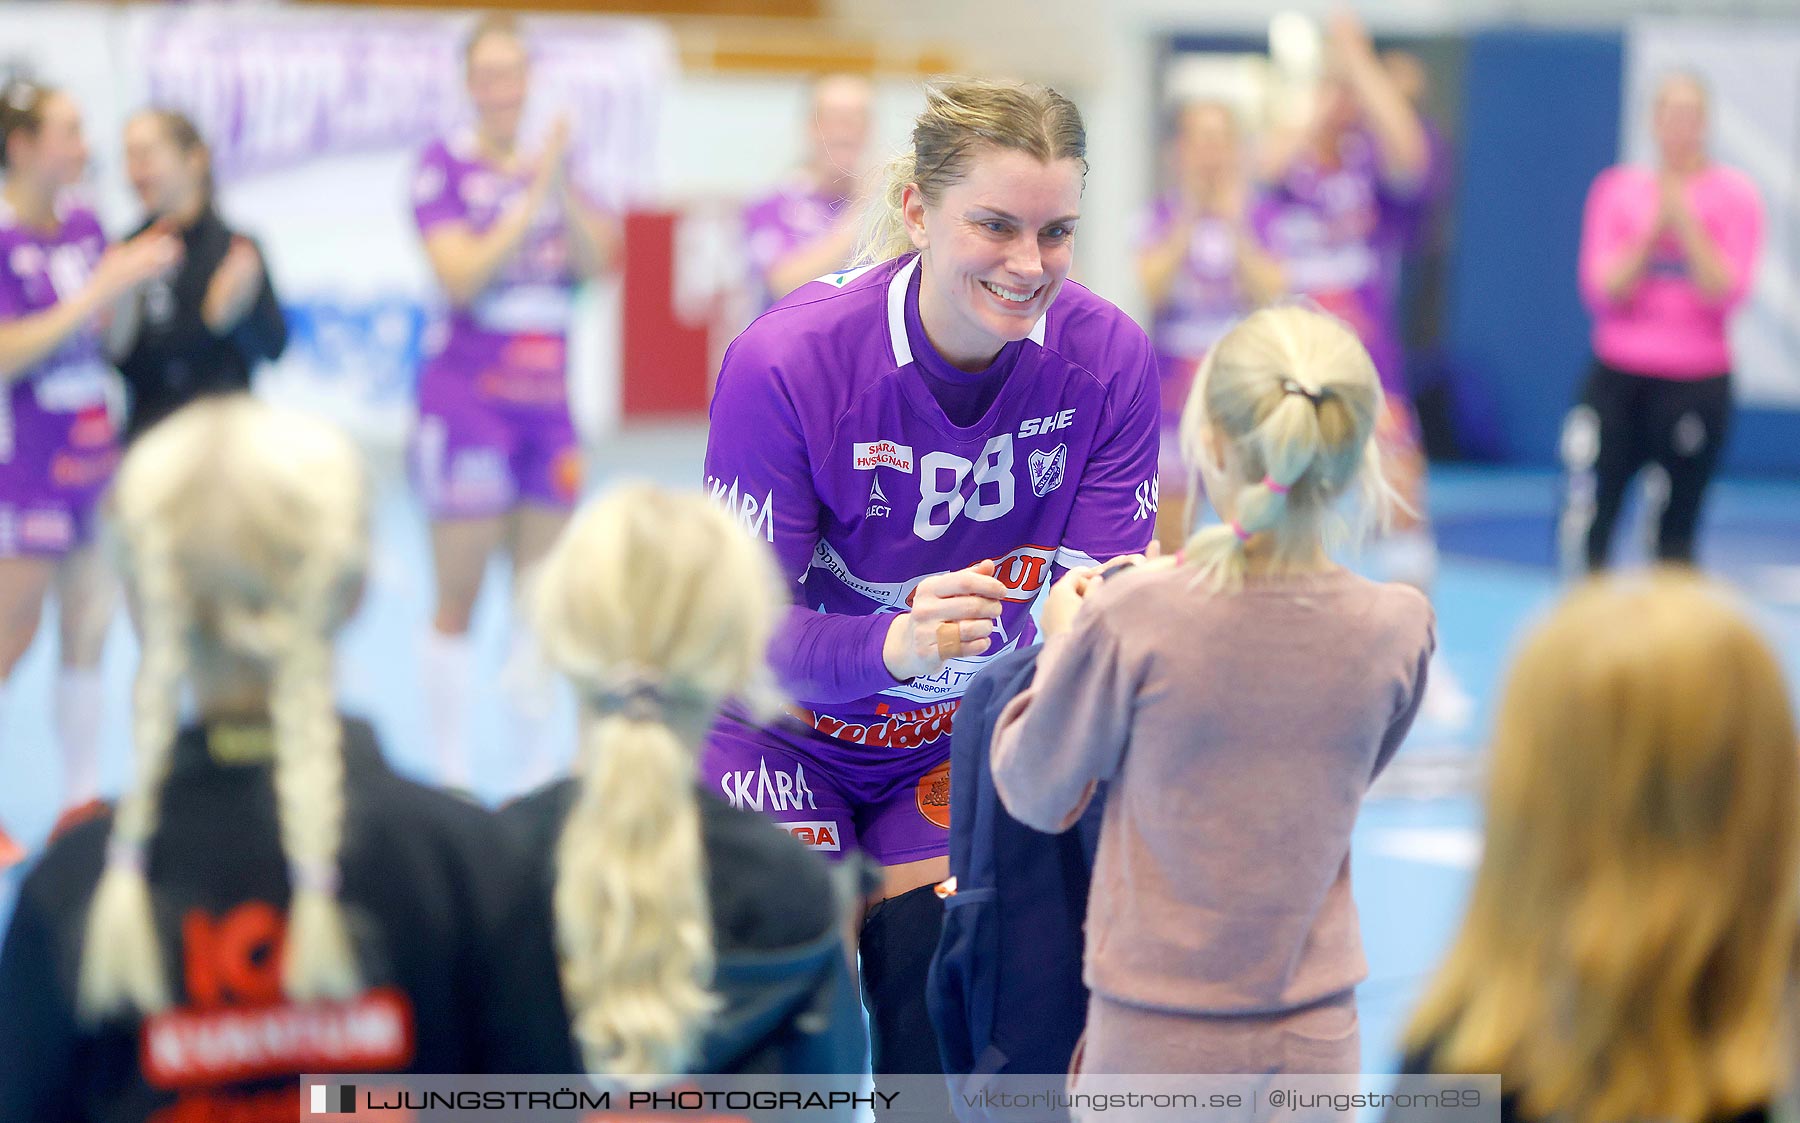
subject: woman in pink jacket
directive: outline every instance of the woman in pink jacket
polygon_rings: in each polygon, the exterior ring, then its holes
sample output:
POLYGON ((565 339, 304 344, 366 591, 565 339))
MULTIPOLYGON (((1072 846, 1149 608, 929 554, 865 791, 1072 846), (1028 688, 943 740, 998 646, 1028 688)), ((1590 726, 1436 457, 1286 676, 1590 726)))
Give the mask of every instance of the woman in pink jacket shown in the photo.
POLYGON ((1711 162, 1706 149, 1708 94, 1698 77, 1680 72, 1666 77, 1656 90, 1652 122, 1660 159, 1656 168, 1621 165, 1603 171, 1589 190, 1579 259, 1581 292, 1593 315, 1594 365, 1581 401, 1565 425, 1561 452, 1571 475, 1559 534, 1568 568, 1603 569, 1626 489, 1641 467, 1654 461, 1667 473, 1655 549, 1662 560, 1691 563, 1703 494, 1716 466, 1732 413, 1728 321, 1749 290, 1763 233, 1762 205, 1752 181, 1740 171, 1711 162))

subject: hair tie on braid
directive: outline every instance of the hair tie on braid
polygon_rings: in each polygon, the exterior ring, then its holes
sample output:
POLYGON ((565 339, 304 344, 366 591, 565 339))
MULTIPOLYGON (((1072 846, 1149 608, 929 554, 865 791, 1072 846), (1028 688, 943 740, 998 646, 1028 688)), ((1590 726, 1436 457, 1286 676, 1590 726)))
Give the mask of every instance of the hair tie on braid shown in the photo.
POLYGON ((1251 531, 1247 531, 1237 520, 1233 520, 1228 524, 1233 533, 1240 542, 1247 543, 1253 535, 1251 531))
POLYGON ((1292 484, 1280 484, 1271 476, 1265 476, 1262 482, 1263 486, 1273 494, 1285 496, 1292 490, 1292 484))
POLYGON ((309 891, 336 898, 340 887, 340 877, 338 867, 332 862, 295 860, 288 863, 289 876, 293 892, 309 891))
POLYGON ((141 877, 146 875, 145 846, 140 842, 128 839, 114 837, 108 840, 105 851, 105 863, 107 868, 123 870, 141 877))
POLYGON ((594 709, 601 714, 609 716, 618 715, 637 721, 665 721, 672 700, 659 677, 647 671, 633 669, 620 678, 615 684, 592 692, 589 697, 594 709))
POLYGON ((1326 396, 1326 392, 1322 390, 1316 391, 1309 389, 1295 379, 1288 377, 1281 380, 1280 387, 1283 393, 1302 396, 1308 399, 1316 409, 1320 405, 1326 396))

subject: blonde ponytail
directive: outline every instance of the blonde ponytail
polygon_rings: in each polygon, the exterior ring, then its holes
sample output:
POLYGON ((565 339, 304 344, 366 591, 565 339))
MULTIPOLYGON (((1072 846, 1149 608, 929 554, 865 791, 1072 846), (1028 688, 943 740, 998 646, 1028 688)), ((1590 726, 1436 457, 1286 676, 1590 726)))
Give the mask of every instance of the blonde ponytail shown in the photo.
POLYGON ((699 742, 724 699, 737 696, 766 711, 774 698, 764 654, 784 599, 770 552, 702 498, 632 486, 580 511, 538 571, 532 597, 536 627, 548 659, 570 679, 582 701, 580 791, 559 838, 553 905, 565 1002, 589 1072, 624 1081, 683 1071, 717 1002, 709 992, 715 960, 695 772, 699 742))
POLYGON ((1301 561, 1333 537, 1333 504, 1354 485, 1362 488, 1364 519, 1384 519, 1388 493, 1372 436, 1383 402, 1379 379, 1365 349, 1344 324, 1313 308, 1289 305, 1263 309, 1244 319, 1215 344, 1203 362, 1182 413, 1181 438, 1184 457, 1193 465, 1212 454, 1212 441, 1228 441, 1243 479, 1234 494, 1214 499, 1232 512, 1223 523, 1198 530, 1188 541, 1182 554, 1204 585, 1228 593, 1242 588, 1250 543, 1260 535, 1271 535, 1273 568, 1278 571, 1301 561))
POLYGON ((917 162, 912 151, 891 158, 881 170, 881 191, 869 206, 853 259, 853 266, 870 265, 893 259, 911 252, 915 248, 904 221, 903 208, 905 189, 916 180, 917 162))
POLYGON ((590 719, 584 734, 585 779, 558 845, 554 908, 565 997, 574 1016, 572 1028, 590 1072, 626 1075, 684 1072, 699 1028, 718 1006, 709 989, 715 962, 691 754, 661 717, 611 712, 590 719))

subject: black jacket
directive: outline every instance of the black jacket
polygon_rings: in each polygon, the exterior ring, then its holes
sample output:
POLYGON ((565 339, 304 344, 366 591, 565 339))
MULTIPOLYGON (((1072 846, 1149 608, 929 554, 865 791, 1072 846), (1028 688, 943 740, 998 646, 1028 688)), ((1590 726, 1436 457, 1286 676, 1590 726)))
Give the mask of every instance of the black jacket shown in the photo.
POLYGON ((247 1064, 218 1045, 232 1029, 301 1028, 326 1041, 339 1023, 282 1000, 272 941, 284 924, 289 892, 285 860, 279 847, 270 766, 263 762, 229 763, 235 751, 267 744, 266 731, 212 736, 191 728, 179 739, 147 862, 162 948, 177 1007, 164 1015, 89 1029, 74 1020, 74 994, 89 902, 102 869, 110 812, 55 839, 23 883, 0 959, 0 1120, 4 1123, 139 1123, 167 1110, 171 1118, 299 1118, 298 1075, 305 1072, 483 1072, 497 1055, 490 963, 500 958, 498 920, 508 906, 506 869, 492 861, 501 846, 494 816, 450 796, 406 781, 387 769, 366 724, 346 721, 341 893, 367 990, 354 1001, 325 1008, 391 1032, 363 1033, 353 1053, 320 1054, 270 1047, 247 1064))
MULTIPOLYGON (((866 1053, 860 1004, 843 947, 837 901, 825 863, 759 814, 736 809, 702 788, 699 801, 717 965, 713 989, 725 1004, 705 1036, 691 1072, 717 1074, 860 1073, 866 1053)), ((508 1036, 521 1053, 505 1059, 510 1070, 561 1074, 585 1071, 562 998, 554 939, 553 896, 556 844, 578 790, 576 781, 563 781, 520 799, 500 814, 514 844, 536 868, 526 876, 531 902, 508 927, 514 953, 505 989, 536 995, 550 989, 555 999, 541 1010, 514 1009, 533 1016, 530 1025, 513 1025, 508 1036)))
MULTIPOLYGON (((200 314, 208 285, 229 249, 234 235, 209 206, 192 226, 181 233, 186 253, 180 269, 168 279, 152 282, 142 294, 139 332, 128 354, 118 364, 132 399, 126 427, 126 441, 133 440, 151 425, 201 395, 248 390, 255 365, 278 358, 287 344, 287 327, 264 260, 262 288, 245 317, 224 337, 213 334, 200 314)), ((147 221, 133 236, 149 228, 147 221)))

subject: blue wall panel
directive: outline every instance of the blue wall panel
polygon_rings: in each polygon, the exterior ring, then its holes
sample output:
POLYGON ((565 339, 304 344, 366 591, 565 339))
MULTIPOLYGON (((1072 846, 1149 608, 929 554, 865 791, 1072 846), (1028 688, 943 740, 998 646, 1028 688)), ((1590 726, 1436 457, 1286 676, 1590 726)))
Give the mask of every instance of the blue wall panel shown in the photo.
POLYGON ((1499 458, 1516 463, 1553 464, 1559 427, 1589 363, 1588 319, 1577 292, 1576 266, 1583 201, 1592 177, 1615 161, 1620 126, 1623 44, 1618 34, 1501 30, 1478 33, 1471 38, 1467 59, 1456 241, 1452 248, 1447 352, 1465 402, 1481 402, 1480 429, 1493 433, 1499 458))

